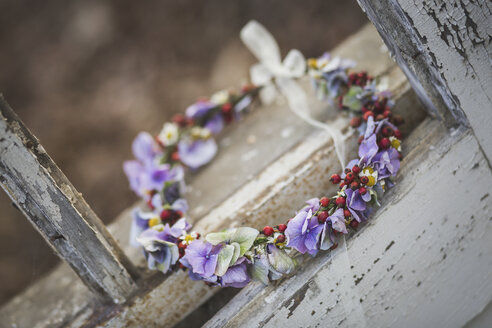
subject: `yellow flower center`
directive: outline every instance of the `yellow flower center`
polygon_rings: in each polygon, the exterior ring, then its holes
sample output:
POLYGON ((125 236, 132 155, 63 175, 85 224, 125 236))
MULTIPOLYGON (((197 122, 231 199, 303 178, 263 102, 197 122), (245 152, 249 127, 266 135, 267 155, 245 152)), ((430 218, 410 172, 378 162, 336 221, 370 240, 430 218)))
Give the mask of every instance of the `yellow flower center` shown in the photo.
POLYGON ((398 149, 399 148, 401 143, 400 140, 399 140, 395 138, 395 140, 394 138, 391 142, 392 147, 396 149, 398 149))
POLYGON ((374 172, 373 168, 369 167, 368 167, 363 170, 363 174, 367 175, 368 176, 373 174, 374 172))
POLYGON ((315 58, 312 58, 308 59, 308 66, 312 68, 316 68, 317 66, 317 60, 315 58))
POLYGON ((376 184, 376 179, 372 176, 368 176, 368 181, 367 186, 374 186, 375 182, 376 184))
POLYGON ((149 219, 148 223, 150 228, 151 227, 158 225, 160 222, 161 221, 157 218, 152 218, 150 219, 149 219))
POLYGON ((187 243, 189 243, 195 239, 194 237, 189 234, 188 234, 184 237, 184 241, 187 243))

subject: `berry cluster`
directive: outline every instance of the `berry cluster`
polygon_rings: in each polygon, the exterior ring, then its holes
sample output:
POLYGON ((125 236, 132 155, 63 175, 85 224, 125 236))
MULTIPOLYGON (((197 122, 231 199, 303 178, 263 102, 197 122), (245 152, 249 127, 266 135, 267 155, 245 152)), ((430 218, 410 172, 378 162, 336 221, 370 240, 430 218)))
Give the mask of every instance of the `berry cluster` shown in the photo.
POLYGON ((262 232, 266 237, 270 237, 276 233, 278 233, 275 239, 275 242, 277 245, 285 243, 286 239, 284 231, 288 228, 286 224, 280 224, 274 227, 269 226, 265 226, 262 231, 262 232))
POLYGON ((362 71, 357 73, 356 72, 350 73, 348 77, 348 84, 347 82, 348 87, 354 86, 359 86, 363 87, 364 86, 368 83, 372 82, 373 78, 372 76, 368 75, 366 71, 362 71))

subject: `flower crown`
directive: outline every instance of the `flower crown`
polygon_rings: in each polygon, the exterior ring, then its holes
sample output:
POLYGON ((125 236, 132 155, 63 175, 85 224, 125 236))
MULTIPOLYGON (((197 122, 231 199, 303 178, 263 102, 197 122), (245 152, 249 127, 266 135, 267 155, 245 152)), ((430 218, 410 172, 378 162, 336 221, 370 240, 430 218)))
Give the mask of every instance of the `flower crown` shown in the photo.
POLYGON ((251 21, 241 30, 241 39, 260 61, 251 68, 251 84, 237 91, 222 90, 188 107, 184 115, 175 115, 170 123, 166 123, 155 138, 144 131, 137 136, 132 145, 135 160, 124 162, 124 170, 134 191, 147 202, 148 210, 134 209, 130 240, 134 246, 142 246, 149 267, 165 273, 177 267, 188 271, 191 279, 202 280, 211 285, 243 287, 253 278, 266 284, 294 271, 302 254, 316 255, 319 250, 327 250, 337 248, 337 238, 367 220, 372 209, 379 205, 378 201, 390 186, 400 167, 401 153, 401 135, 398 126, 404 122, 401 117, 392 113, 393 102, 388 91, 381 89, 376 80, 365 72, 348 72, 356 63, 337 57, 333 58, 327 53, 318 58, 306 60, 298 50, 291 50, 283 61, 273 36, 259 23, 251 21), (201 237, 199 233, 193 232, 185 217, 188 208, 186 200, 182 198, 186 168, 194 170, 212 161, 218 148, 214 137, 222 131, 225 125, 238 121, 243 114, 247 113, 258 98, 264 103, 271 103, 279 92, 285 96, 292 111, 309 124, 327 130, 333 138, 338 157, 345 171, 331 176, 331 182, 340 185, 337 194, 330 197, 312 198, 291 218, 273 227, 267 226, 261 231, 249 227, 233 228, 201 237), (318 98, 334 103, 352 117, 350 125, 360 132, 358 158, 344 165, 344 148, 338 133, 328 126, 311 118, 303 89, 297 84, 296 79, 307 75, 310 77, 318 98))

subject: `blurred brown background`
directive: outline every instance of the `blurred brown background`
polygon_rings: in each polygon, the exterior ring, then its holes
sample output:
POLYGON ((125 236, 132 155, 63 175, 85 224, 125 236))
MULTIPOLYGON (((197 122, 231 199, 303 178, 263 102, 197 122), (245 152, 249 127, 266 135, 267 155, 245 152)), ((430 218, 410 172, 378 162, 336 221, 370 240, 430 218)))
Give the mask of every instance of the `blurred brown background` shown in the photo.
MULTIPOLYGON (((247 67, 255 61, 239 41, 239 31, 246 22, 254 18, 266 26, 276 37, 284 54, 294 46, 308 56, 316 56, 331 48, 367 22, 356 1, 316 0, 172 1, 43 1, 0 1, 0 92, 38 138, 56 162, 106 224, 137 199, 129 189, 121 168, 122 162, 132 157, 130 147, 133 138, 141 129, 156 133, 164 122, 175 112, 182 111, 199 96, 208 95, 221 88, 239 85, 247 79, 247 67)), ((57 258, 29 223, 14 207, 2 190, 0 197, 0 305, 55 266, 57 258)))

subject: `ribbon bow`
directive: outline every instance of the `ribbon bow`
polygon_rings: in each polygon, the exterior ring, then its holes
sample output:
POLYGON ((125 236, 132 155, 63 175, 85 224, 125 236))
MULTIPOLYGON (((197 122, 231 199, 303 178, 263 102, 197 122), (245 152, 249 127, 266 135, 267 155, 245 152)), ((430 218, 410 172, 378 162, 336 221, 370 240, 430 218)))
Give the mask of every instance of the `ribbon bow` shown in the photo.
POLYGON ((345 156, 345 146, 342 139, 342 135, 339 130, 331 126, 311 118, 306 95, 304 91, 295 80, 305 75, 306 71, 306 60, 300 51, 296 49, 290 50, 282 63, 279 47, 271 33, 262 25, 256 21, 252 20, 241 30, 240 35, 242 41, 260 62, 250 68, 251 82, 257 86, 261 86, 260 97, 262 101, 267 104, 273 102, 277 95, 277 86, 283 96, 285 96, 292 112, 310 125, 326 130, 333 139, 337 156, 343 169, 345 166, 344 160, 345 156))

